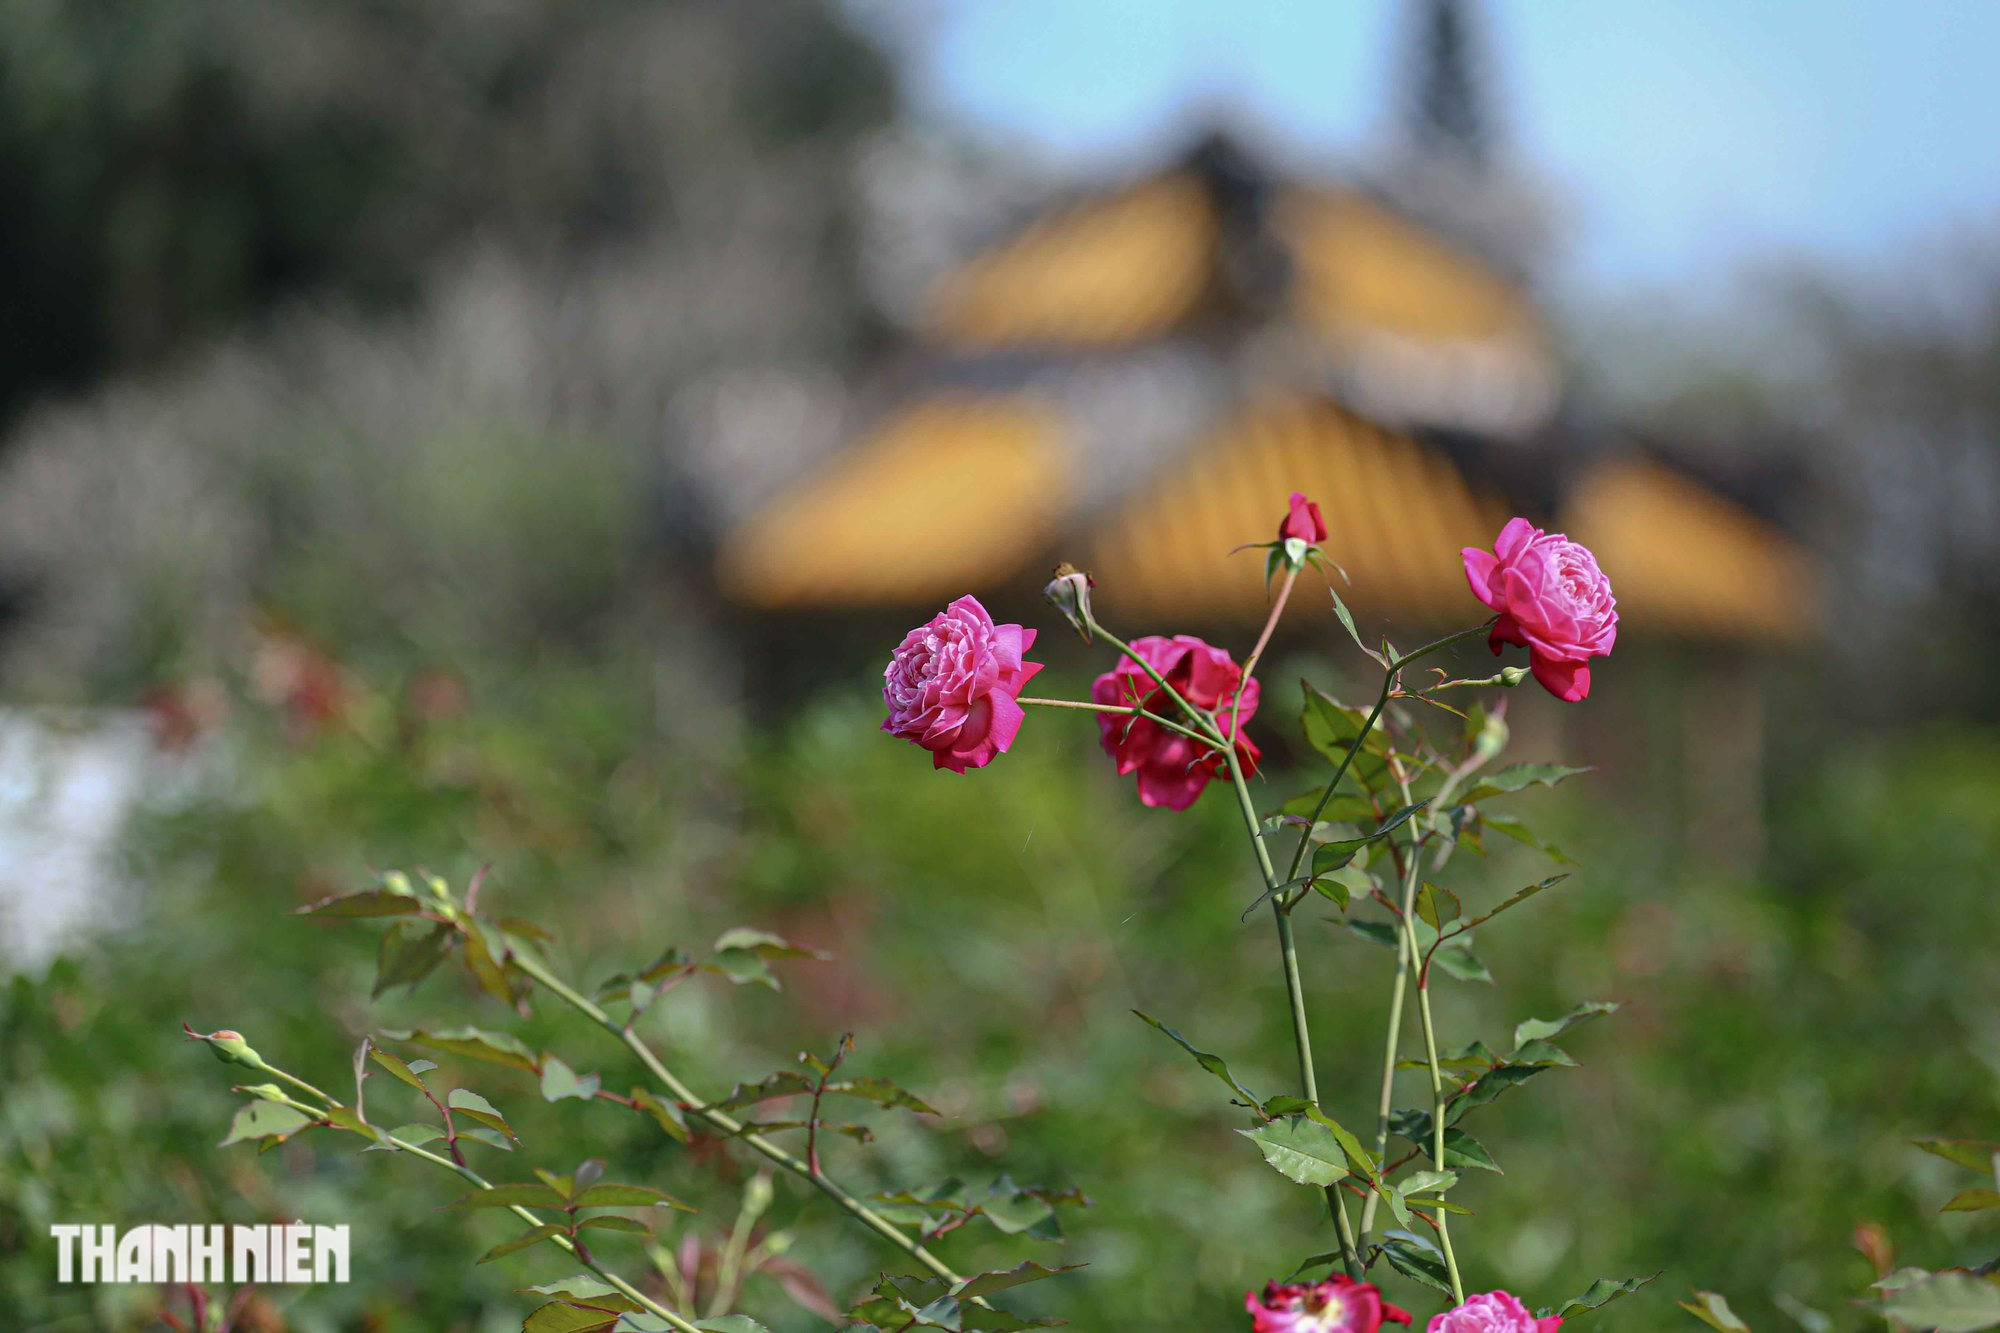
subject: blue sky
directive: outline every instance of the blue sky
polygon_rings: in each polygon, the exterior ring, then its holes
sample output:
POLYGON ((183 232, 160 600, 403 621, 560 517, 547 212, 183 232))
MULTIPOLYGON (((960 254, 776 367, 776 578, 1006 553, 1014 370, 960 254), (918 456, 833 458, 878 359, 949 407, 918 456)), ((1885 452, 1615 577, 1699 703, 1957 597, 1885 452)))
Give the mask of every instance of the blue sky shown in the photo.
MULTIPOLYGON (((1941 241, 1952 229, 2000 223, 2000 3, 1983 0, 1493 0, 1473 8, 1485 44, 1485 72, 1512 153, 1559 190, 1568 218, 1556 279, 1586 301, 1644 288, 1717 293, 1744 264, 1803 253, 1880 270, 1910 244, 1941 241)), ((911 72, 919 104, 931 115, 1070 168, 1130 168, 1168 151, 1216 108, 1290 149, 1332 161, 1363 158, 1382 137, 1399 96, 1407 0, 935 0, 911 72)))

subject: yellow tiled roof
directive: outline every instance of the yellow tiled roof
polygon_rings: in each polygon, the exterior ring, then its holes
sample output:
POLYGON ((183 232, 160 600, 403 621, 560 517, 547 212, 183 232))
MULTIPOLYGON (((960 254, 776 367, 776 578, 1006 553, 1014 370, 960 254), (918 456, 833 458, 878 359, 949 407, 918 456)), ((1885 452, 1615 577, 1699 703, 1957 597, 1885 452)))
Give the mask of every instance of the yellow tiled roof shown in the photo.
POLYGON ((927 311, 926 333, 961 351, 1020 345, 1091 347, 1129 344, 1162 336, 1186 319, 1200 301, 1210 280, 1216 225, 1208 193, 1190 172, 1175 172, 1036 222, 1015 239, 991 248, 939 283, 927 311))
POLYGON ((1640 457, 1605 462, 1584 476, 1567 501, 1561 519, 1568 534, 1591 548, 1616 590, 1622 622, 1682 635, 1739 639, 1794 640, 1809 634, 1814 622, 1814 580, 1806 557, 1788 538, 1753 515, 1675 471, 1640 457))
POLYGON ((1366 330, 1423 341, 1507 341, 1541 346, 1546 340, 1541 318, 1522 292, 1472 255, 1367 198, 1346 190, 1287 190, 1275 211, 1275 229, 1291 250, 1299 270, 1293 306, 1307 325, 1336 340, 1366 330))
POLYGON ((724 590, 741 602, 762 607, 917 605, 989 586, 1042 552, 1066 507, 1068 470, 1057 418, 1029 398, 944 395, 912 404, 840 454, 823 471, 794 485, 728 535, 718 568, 724 590))
POLYGON ((1097 601, 1118 623, 1133 626, 1207 619, 1258 620, 1268 611, 1261 553, 1225 554, 1241 543, 1270 540, 1292 490, 1301 490, 1320 503, 1330 532, 1323 548, 1352 578, 1341 594, 1354 605, 1394 607, 1414 618, 1435 619, 1465 610, 1468 596, 1458 553, 1461 546, 1489 543, 1508 515, 1498 496, 1475 490, 1444 455, 1412 437, 1381 428, 1325 400, 1293 398, 1256 406, 1225 425, 1151 485, 1131 494, 1109 520, 1094 526, 1081 564, 1098 580, 1097 601))

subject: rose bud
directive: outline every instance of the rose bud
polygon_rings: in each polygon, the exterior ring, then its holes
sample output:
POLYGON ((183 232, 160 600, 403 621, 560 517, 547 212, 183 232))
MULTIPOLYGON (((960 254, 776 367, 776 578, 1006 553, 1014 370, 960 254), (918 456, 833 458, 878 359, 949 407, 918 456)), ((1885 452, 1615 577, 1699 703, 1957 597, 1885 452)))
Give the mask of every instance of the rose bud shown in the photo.
POLYGON ((1052 581, 1044 588, 1044 596, 1057 609, 1079 634, 1087 645, 1093 642, 1090 590, 1095 584, 1088 574, 1065 562, 1054 566, 1052 581))

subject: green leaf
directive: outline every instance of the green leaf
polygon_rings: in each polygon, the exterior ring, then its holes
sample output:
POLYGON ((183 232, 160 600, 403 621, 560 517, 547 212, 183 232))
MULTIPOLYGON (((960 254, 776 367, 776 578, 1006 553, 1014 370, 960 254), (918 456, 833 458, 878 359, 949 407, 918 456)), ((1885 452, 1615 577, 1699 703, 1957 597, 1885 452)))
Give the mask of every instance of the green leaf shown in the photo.
POLYGON ((1448 1269, 1436 1247, 1421 1237, 1408 1231, 1392 1230, 1385 1232, 1379 1251, 1398 1272, 1449 1297, 1452 1293, 1448 1269))
POLYGON ((1252 1106, 1260 1105, 1259 1099, 1242 1085, 1230 1071, 1226 1061, 1219 1056, 1198 1049, 1177 1031, 1143 1012, 1134 1010, 1135 1015, 1170 1038, 1196 1059, 1200 1066, 1228 1085, 1243 1101, 1252 1106))
POLYGON ((685 1212, 694 1212, 693 1208, 659 1191, 646 1187, 631 1185, 605 1183, 591 1186, 575 1199, 574 1206, 580 1209, 607 1207, 666 1207, 685 1212))
POLYGON ((247 1103, 236 1110, 228 1136, 217 1146, 226 1146, 252 1140, 282 1140, 313 1123, 313 1118, 291 1106, 259 1099, 247 1103))
POLYGON ((1363 640, 1352 614, 1337 592, 1329 585, 1329 592, 1337 618, 1360 650, 1379 665, 1386 667, 1387 663, 1380 654, 1363 640))
POLYGON ((1349 1174, 1347 1154, 1327 1127, 1302 1116, 1294 1119, 1275 1120, 1260 1127, 1237 1131, 1258 1144, 1267 1162, 1281 1174, 1296 1183, 1322 1187, 1335 1184, 1349 1174))
POLYGON ((1396 1182, 1396 1188, 1406 1196, 1425 1193, 1444 1193, 1457 1183, 1458 1177, 1453 1173, 1431 1169, 1414 1171, 1408 1177, 1396 1182))
POLYGON ((1918 1138, 1909 1142, 1927 1152, 1971 1169, 1983 1172, 1991 1170, 1994 1157, 2000 1154, 2000 1142, 1964 1139, 1918 1138))
POLYGON ((420 1146, 445 1138, 443 1130, 436 1125, 425 1123, 413 1123, 396 1128, 391 1131, 392 1136, 410 1145, 420 1146))
POLYGON ((1568 873, 1552 876, 1520 890, 1487 912, 1466 922, 1453 932, 1454 936, 1461 935, 1493 919, 1504 912, 1568 878, 1568 873))
POLYGON ((887 1080, 874 1077, 864 1077, 828 1084, 826 1091, 869 1101, 886 1108, 902 1108, 917 1113, 935 1116, 941 1114, 912 1093, 887 1080))
POLYGON ((1554 1309, 1538 1312, 1543 1317, 1553 1314, 1566 1320, 1579 1313, 1598 1309, 1614 1300, 1636 1291, 1659 1277, 1661 1271, 1647 1277, 1626 1279, 1622 1281, 1605 1278, 1599 1279, 1583 1292, 1554 1309))
POLYGON ((1361 938, 1393 949, 1398 947, 1401 932, 1391 923, 1372 921, 1353 920, 1345 923, 1348 929, 1361 938))
POLYGON ((389 1039, 409 1042, 433 1050, 534 1073, 538 1071, 534 1053, 511 1034, 484 1031, 470 1026, 447 1029, 385 1030, 381 1035, 389 1039))
POLYGON ((1750 1333, 1749 1328, 1734 1314, 1725 1298, 1719 1293, 1704 1291, 1693 1291, 1694 1300, 1678 1302, 1679 1306, 1721 1333, 1750 1333))
POLYGON ((678 1105, 662 1101, 646 1089, 634 1088, 632 1095, 634 1111, 651 1116, 665 1133, 679 1142, 686 1143, 692 1141, 685 1122, 685 1117, 678 1105))
POLYGON ((420 1090, 425 1090, 425 1086, 418 1073, 398 1057, 378 1048, 371 1048, 368 1052, 369 1059, 402 1081, 420 1090))
POLYGON ((777 1070, 754 1083, 736 1085, 727 1095, 704 1108, 710 1110, 730 1110, 754 1106, 781 1098, 808 1095, 813 1092, 816 1082, 795 1069, 777 1070))
POLYGON ((1939 1210, 1942 1212, 1968 1212, 2000 1208, 2000 1192, 1993 1189, 1977 1188, 1963 1191, 1956 1195, 1939 1210))
POLYGON ((617 1214, 595 1216, 584 1219, 578 1224, 579 1229, 592 1228, 639 1234, 650 1234, 650 1229, 637 1220, 617 1214))
POLYGON ((1488 1104, 1513 1087, 1546 1071, 1548 1065, 1527 1065, 1504 1063, 1481 1075, 1468 1089, 1453 1100, 1447 1114, 1447 1125, 1454 1123, 1472 1109, 1488 1104))
POLYGON ((1415 902, 1415 908, 1420 918, 1435 930, 1442 932, 1444 925, 1458 918, 1461 912, 1461 906, 1455 894, 1424 881, 1418 892, 1415 902))
POLYGON ((457 936, 450 926, 403 919, 384 934, 378 951, 377 974, 371 994, 377 996, 396 986, 406 985, 413 987, 430 974, 447 956, 457 936))
POLYGON ((1029 1193, 1017 1193, 989 1199, 981 1205, 979 1211, 1003 1234, 1027 1233, 1041 1239, 1061 1239, 1061 1229, 1053 1209, 1047 1202, 1029 1193))
POLYGON ((1530 1019, 1518 1024, 1514 1032, 1514 1042, 1517 1050, 1532 1041, 1554 1038, 1578 1025, 1596 1018, 1616 1012, 1621 1006, 1619 1002, 1587 1002, 1576 1006, 1556 1019, 1530 1019))
POLYGON ((565 1229, 561 1224, 550 1223, 538 1226, 523 1236, 496 1246, 486 1252, 476 1263, 483 1264, 542 1242, 556 1235, 563 1234, 565 1229))
POLYGON ((1554 786, 1568 778, 1591 770, 1554 764, 1523 763, 1502 768, 1481 779, 1462 799, 1467 803, 1475 803, 1496 796, 1518 792, 1530 786, 1554 786))
POLYGON ((529 1315, 522 1325, 523 1333, 612 1333, 625 1311, 643 1308, 614 1294, 584 1303, 550 1302, 539 1307, 529 1315))
POLYGON ((453 1090, 446 1099, 447 1107, 519 1143, 519 1138, 498 1111, 485 1099, 477 1094, 462 1088, 453 1090))
POLYGON ((545 1184, 527 1183, 510 1183, 470 1192, 457 1200, 450 1206, 460 1208, 497 1208, 518 1206, 533 1208, 562 1209, 567 1202, 561 1193, 545 1184))
POLYGON ((1542 840, 1517 818, 1497 816, 1481 811, 1479 823, 1516 841, 1540 851, 1559 864, 1574 865, 1574 860, 1556 846, 1542 840))
POLYGON ((749 1316, 740 1314, 734 1314, 698 1321, 695 1326, 710 1333, 770 1333, 767 1327, 749 1316))
POLYGON ((821 950, 796 944, 770 932, 746 927, 737 927, 724 931, 711 946, 714 952, 741 950, 752 952, 765 959, 786 958, 806 958, 824 961, 831 956, 821 950))
POLYGON ((384 889, 371 889, 344 895, 334 895, 295 910, 295 914, 339 918, 352 918, 415 915, 430 909, 426 903, 410 894, 384 889))
POLYGON ((1445 1138, 1445 1166, 1449 1168, 1458 1167, 1468 1167, 1491 1171, 1497 1174, 1504 1174, 1485 1147, 1462 1129, 1447 1127, 1445 1138))
MULTIPOLYGON (((1302 722, 1308 743, 1334 765, 1340 765, 1368 717, 1368 711, 1342 705, 1306 682, 1302 722)), ((1364 789, 1372 792, 1384 790, 1390 741, 1386 732, 1371 728, 1346 774, 1364 789)))
POLYGON ((1964 1273, 1944 1272, 1891 1293, 1875 1307, 1883 1313, 1914 1328, 1934 1329, 1939 1333, 1970 1333, 2000 1325, 2000 1284, 1964 1273))
POLYGON ((1458 980, 1488 984, 1494 984, 1493 976, 1483 963, 1466 947, 1455 945, 1445 945, 1432 954, 1431 963, 1437 969, 1458 980))
POLYGON ((456 1136, 459 1141, 471 1140, 485 1143, 503 1151, 513 1152, 513 1145, 508 1136, 498 1131, 482 1125, 474 1125, 456 1129, 456 1136))
POLYGON ((544 1054, 539 1084, 542 1095, 549 1102, 570 1098, 588 1102, 594 1100, 600 1088, 600 1076, 595 1073, 579 1075, 553 1054, 544 1054))
POLYGON ((1042 1280, 1078 1269, 1084 1265, 1066 1265, 1052 1269, 1028 1260, 1010 1270, 990 1271, 973 1276, 956 1294, 964 1300, 987 1297, 1000 1291, 1042 1280))

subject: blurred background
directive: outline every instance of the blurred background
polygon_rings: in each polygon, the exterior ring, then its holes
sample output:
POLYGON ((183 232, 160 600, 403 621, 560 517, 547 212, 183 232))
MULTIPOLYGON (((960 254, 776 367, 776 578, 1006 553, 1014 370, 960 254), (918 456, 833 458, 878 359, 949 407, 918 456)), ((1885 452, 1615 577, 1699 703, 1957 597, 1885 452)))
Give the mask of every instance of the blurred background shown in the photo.
MULTIPOLYGON (((2000 89, 2000 10, 1984 6, 1369 0, 1343 5, 904 0, 600 3, 71 0, 0 8, 0 978, 0 1326, 152 1329, 155 1291, 55 1287, 50 1223, 310 1219, 355 1227, 354 1283, 262 1294, 260 1330, 518 1328, 525 1285, 569 1271, 552 1250, 471 1268, 506 1228, 440 1211, 452 1182, 303 1139, 265 1156, 220 1148, 231 1081, 174 1028, 240 1027, 267 1055, 325 1084, 367 1030, 508 1018, 452 976, 370 1002, 373 939, 286 914, 385 867, 426 865, 561 929, 566 960, 592 979, 751 922, 833 951, 778 992, 688 986, 656 1021, 679 1062, 716 1091, 857 1032, 856 1067, 908 1082, 943 1112, 839 1163, 874 1188, 999 1172, 1092 1196, 1042 1258, 1090 1266, 1025 1298, 1083 1329, 1241 1327, 1241 1292, 1327 1246, 1311 1201, 1257 1163, 1211 1081, 1126 1011, 1156 1012, 1264 1089, 1287 1081, 1290 1031, 1229 810, 1213 795, 1185 817, 1142 810, 1080 725, 1037 714, 1004 764, 958 779, 880 734, 879 667, 898 635, 964 590, 1043 630, 1046 693, 1078 694, 1109 659, 1051 628, 1037 593, 1055 558, 1092 569, 1107 624, 1247 645, 1266 606, 1256 556, 1295 487, 1322 501, 1358 616, 1403 641, 1477 619, 1455 556, 1518 511, 1591 543, 1620 592, 1622 636, 1585 707, 1514 697, 1515 756, 1595 765, 1532 813, 1582 871, 1486 943, 1497 991, 1443 996, 1447 1042, 1600 998, 1628 1005, 1573 1043, 1585 1063, 1481 1113, 1504 1175, 1464 1186, 1467 1279, 1555 1302, 1600 1276, 1666 1275, 1595 1319, 1627 1329, 1688 1326, 1668 1297, 1690 1284, 1724 1291, 1758 1330, 1861 1328, 1871 1247, 1929 1267, 1993 1258, 1992 1224, 1937 1210, 1963 1183, 1911 1135, 1992 1137, 2000 1117, 2000 817, 2000 89)), ((735 1169, 487 1068, 454 1069, 508 1111, 528 1146, 493 1174, 523 1176, 539 1144, 578 1144, 709 1209, 685 1229, 711 1247, 734 1215, 735 1169)), ((1325 1085, 1350 1124, 1371 1107, 1386 958, 1325 919, 1304 926, 1325 1085)), ((1298 675, 1354 697, 1375 687, 1323 603, 1303 597, 1263 674, 1270 805, 1324 776, 1292 733, 1298 675)), ((784 1333, 860 1290, 883 1256, 783 1184, 770 1218, 810 1274, 754 1278, 746 1308, 784 1333)), ((1523 847, 1459 869, 1475 898, 1548 873, 1523 847)), ((632 1082, 616 1050, 571 1030, 571 1063, 632 1082)), ((1002 1253, 968 1229, 946 1243, 967 1265, 1002 1253)))

